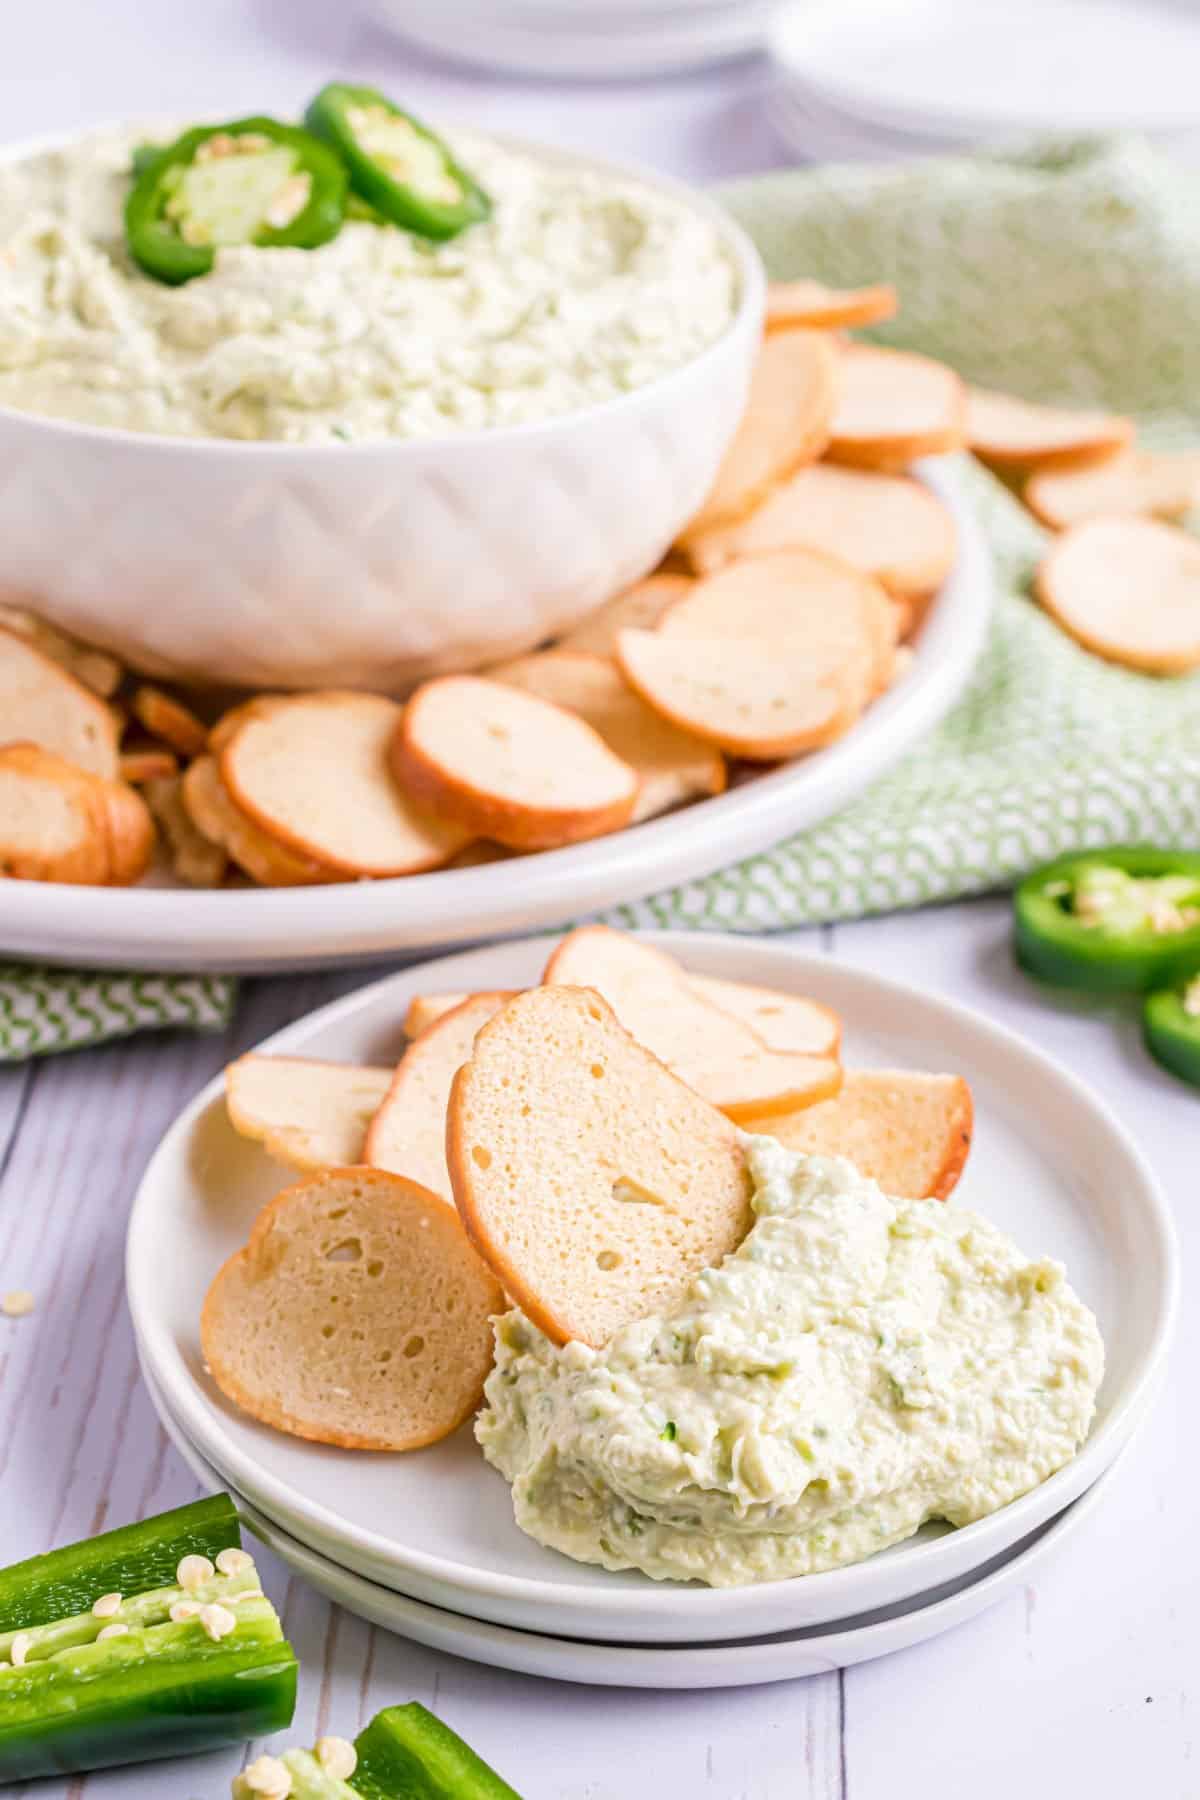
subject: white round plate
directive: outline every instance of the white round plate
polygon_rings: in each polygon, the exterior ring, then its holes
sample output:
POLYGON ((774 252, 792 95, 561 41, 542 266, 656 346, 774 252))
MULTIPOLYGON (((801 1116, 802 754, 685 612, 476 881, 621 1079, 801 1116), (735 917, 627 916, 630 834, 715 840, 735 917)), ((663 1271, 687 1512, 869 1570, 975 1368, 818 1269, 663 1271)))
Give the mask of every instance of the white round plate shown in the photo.
POLYGON ((951 5, 939 0, 804 0, 779 9, 768 30, 768 50, 781 69, 847 113, 897 129, 929 133, 941 127, 980 135, 1048 131, 1175 131, 1200 123, 1200 94, 1195 77, 1200 61, 1200 19, 1185 7, 1147 4, 1142 0, 1006 0, 1006 5, 951 5))
MULTIPOLYGON (((682 1690, 763 1684, 829 1672, 915 1645, 969 1620, 1004 1597, 1013 1587, 1030 1582, 1097 1505, 1113 1476, 1112 1470, 1056 1518, 968 1577, 918 1597, 916 1604, 886 1609, 815 1629, 698 1647, 623 1645, 556 1637, 489 1624, 408 1598, 350 1572, 291 1537, 233 1489, 232 1494, 246 1528, 313 1587, 357 1616, 427 1647, 514 1672, 593 1685, 682 1690)), ((194 1448, 148 1376, 146 1386, 165 1431, 192 1474, 209 1491, 230 1488, 194 1448)))
MULTIPOLYGON (((1078 1456, 1042 1486, 988 1518, 955 1532, 931 1529, 867 1562, 799 1580, 719 1591, 585 1566, 542 1548, 515 1528, 507 1486, 483 1461, 468 1426, 430 1450, 408 1455, 363 1455, 305 1442, 255 1422, 226 1402, 204 1370, 197 1337, 202 1298, 221 1261, 244 1241, 259 1206, 284 1183, 282 1173, 228 1125, 219 1079, 200 1093, 167 1133, 146 1171, 130 1218, 126 1291, 146 1365, 188 1437, 221 1475, 292 1535, 343 1566, 411 1597, 500 1624, 592 1638, 693 1643, 794 1630, 890 1605, 970 1573, 1054 1516, 1097 1479, 1126 1441, 1167 1338, 1175 1301, 1177 1259, 1170 1217, 1147 1166, 1102 1103, 1060 1066, 984 1018, 902 984, 778 945, 702 935, 650 934, 698 971, 811 995, 840 1013, 851 1063, 957 1070, 972 1084, 976 1107, 976 1142, 956 1199, 991 1216, 1031 1252, 1058 1256, 1097 1315, 1107 1344, 1108 1367, 1091 1436, 1078 1456)), ((334 1059, 381 1062, 397 1055, 406 1003, 417 992, 519 987, 537 981, 553 939, 494 946, 404 971, 326 1007, 267 1040, 266 1049, 334 1059)))
POLYGON ((776 135, 787 148, 808 163, 909 161, 918 154, 944 154, 956 147, 945 142, 902 143, 896 134, 885 135, 882 131, 862 129, 853 124, 847 124, 797 90, 776 83, 763 97, 763 109, 776 135))
POLYGON ((440 55, 496 71, 605 80, 680 73, 752 53, 762 47, 769 9, 761 0, 740 0, 739 4, 678 7, 655 14, 649 6, 623 9, 618 22, 576 9, 547 5, 501 6, 490 0, 423 7, 399 0, 372 0, 371 11, 381 25, 440 55))
POLYGON ((793 764, 656 820, 573 847, 471 868, 389 880, 276 890, 108 889, 0 880, 0 954, 95 968, 269 971, 375 958, 401 950, 444 946, 548 926, 692 880, 768 847, 840 809, 936 724, 957 698, 983 645, 993 596, 988 554, 952 471, 924 466, 924 477, 954 513, 959 540, 958 564, 923 623, 912 665, 844 739, 793 764))

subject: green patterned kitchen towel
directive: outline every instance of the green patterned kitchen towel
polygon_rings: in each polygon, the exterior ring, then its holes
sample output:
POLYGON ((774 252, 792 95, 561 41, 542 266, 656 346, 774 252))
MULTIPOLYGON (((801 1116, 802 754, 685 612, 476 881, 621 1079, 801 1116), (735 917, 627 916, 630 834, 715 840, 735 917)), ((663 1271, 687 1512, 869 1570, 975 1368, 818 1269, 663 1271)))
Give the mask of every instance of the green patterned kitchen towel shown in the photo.
POLYGON ((84 972, 0 962, 0 1064, 22 1062, 38 1056, 87 1047, 149 1029, 175 1028, 218 1032, 230 1021, 237 985, 231 978, 206 975, 184 976, 99 971, 84 972))
MULTIPOLYGON (((1139 415, 1147 441, 1167 446, 1200 440, 1200 182, 1137 140, 1090 141, 878 169, 855 166, 776 174, 726 187, 721 196, 757 241, 773 276, 811 275, 838 286, 891 280, 902 298, 900 316, 872 337, 942 357, 970 379, 1037 399, 1104 405, 1139 415)), ((861 798, 837 816, 727 870, 608 914, 613 923, 754 931, 867 915, 1004 888, 1045 858, 1080 846, 1132 840, 1195 848, 1200 844, 1200 676, 1156 680, 1101 663, 1068 640, 1028 598, 1029 577, 1047 537, 1005 488, 966 458, 962 478, 993 549, 998 599, 989 642, 966 694, 940 727, 861 798)))
MULTIPOLYGON (((775 276, 810 274, 843 286, 891 279, 901 294, 902 314, 875 336, 942 356, 971 379, 1039 398, 1105 405, 1137 413, 1150 440, 1170 445, 1200 439, 1200 182, 1137 141, 1089 141, 1029 151, 875 169, 858 166, 771 175, 727 187, 722 196, 758 242, 775 276)), ((897 909, 1003 887, 1049 855, 1085 844, 1137 839, 1195 847, 1200 841, 1200 677, 1158 681, 1104 665, 1075 646, 1028 599, 1028 580, 1045 536, 1004 488, 964 458, 963 478, 993 549, 999 596, 990 641, 968 691, 943 725, 862 798, 835 818, 735 867, 607 915, 617 923, 759 931, 897 909)), ((219 1029, 233 1004, 234 984, 216 978, 78 974, 0 967, 0 1062, 96 1042, 152 1025, 219 1029)))

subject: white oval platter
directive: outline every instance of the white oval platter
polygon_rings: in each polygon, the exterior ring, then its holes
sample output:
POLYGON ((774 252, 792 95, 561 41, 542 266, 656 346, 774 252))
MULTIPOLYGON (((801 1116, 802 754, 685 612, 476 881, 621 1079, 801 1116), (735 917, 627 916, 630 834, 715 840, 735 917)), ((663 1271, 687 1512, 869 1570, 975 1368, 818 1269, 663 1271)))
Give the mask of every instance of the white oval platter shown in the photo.
MULTIPOLYGON (((591 1685, 683 1690, 760 1685, 825 1673, 911 1647, 968 1621, 1035 1577, 1095 1509, 1116 1473, 1111 1470, 1064 1512, 974 1574, 916 1598, 915 1603, 770 1638, 689 1647, 615 1644, 549 1636, 490 1624, 417 1601, 355 1575, 292 1537, 234 1491, 233 1496, 245 1527, 318 1592, 361 1618, 429 1648, 518 1673, 591 1685)), ((148 1375, 147 1389, 166 1434, 196 1479, 210 1492, 229 1487, 188 1440, 148 1375)))
MULTIPOLYGON (((208 1084, 171 1127, 148 1166, 132 1211, 127 1244, 127 1297, 146 1364, 187 1436, 222 1476, 293 1536, 352 1571, 425 1602, 519 1628, 632 1641, 692 1643, 794 1630, 893 1604, 974 1571, 1062 1510, 1099 1476, 1127 1440, 1167 1341, 1176 1301, 1177 1255, 1169 1212, 1142 1157, 1100 1100, 1063 1068, 980 1015, 900 984, 780 945, 701 935, 651 934, 698 972, 762 983, 823 1000, 841 1014, 851 1064, 957 1070, 971 1082, 976 1104, 975 1146, 953 1202, 985 1211, 1030 1251, 1059 1257, 1100 1320, 1109 1359, 1092 1435, 1072 1464, 1002 1511, 956 1532, 930 1531, 865 1563, 799 1580, 719 1591, 578 1565, 539 1546, 515 1528, 506 1484, 482 1460, 468 1426, 433 1449, 405 1456, 356 1454, 291 1438, 240 1414, 220 1394, 202 1366, 197 1329, 203 1294, 222 1260, 243 1242, 258 1207, 287 1181, 284 1173, 227 1123, 220 1080, 208 1084)), ((405 970, 310 1015, 267 1040, 267 1049, 360 1062, 390 1061, 402 1045, 401 1022, 409 997, 423 991, 518 987, 537 981, 553 939, 532 939, 462 954, 405 970)))
POLYGON ((944 716, 963 688, 984 642, 991 608, 992 584, 988 552, 952 472, 925 465, 922 476, 954 513, 959 542, 958 564, 922 624, 912 665, 848 735, 828 748, 706 800, 619 833, 564 849, 478 866, 405 878, 288 889, 87 888, 0 879, 0 954, 83 967, 165 971, 274 971, 373 959, 402 950, 430 949, 546 927, 672 887, 754 854, 833 813, 889 768, 944 716))

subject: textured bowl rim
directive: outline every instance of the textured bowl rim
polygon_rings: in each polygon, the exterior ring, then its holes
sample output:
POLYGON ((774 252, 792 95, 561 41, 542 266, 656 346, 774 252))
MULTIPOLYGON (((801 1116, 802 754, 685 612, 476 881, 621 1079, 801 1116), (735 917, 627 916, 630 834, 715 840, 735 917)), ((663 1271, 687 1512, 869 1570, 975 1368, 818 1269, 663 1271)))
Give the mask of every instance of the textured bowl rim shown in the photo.
MULTIPOLYGON (((640 183, 667 194, 707 219, 721 235, 738 271, 740 291, 736 309, 719 335, 698 354, 668 372, 625 393, 542 420, 476 430, 326 444, 181 436, 69 421, 0 404, 0 427, 102 446, 119 453, 154 453, 210 460, 225 455, 256 464, 310 459, 340 463, 432 451, 525 444, 570 431, 578 425, 669 398, 672 387, 698 375, 747 329, 760 327, 765 313, 766 276, 761 256, 745 231, 712 196, 686 183, 633 160, 605 157, 509 132, 486 131, 479 133, 508 148, 640 183)), ((40 153, 131 126, 129 121, 103 122, 78 130, 46 133, 0 145, 0 166, 21 162, 40 153)))

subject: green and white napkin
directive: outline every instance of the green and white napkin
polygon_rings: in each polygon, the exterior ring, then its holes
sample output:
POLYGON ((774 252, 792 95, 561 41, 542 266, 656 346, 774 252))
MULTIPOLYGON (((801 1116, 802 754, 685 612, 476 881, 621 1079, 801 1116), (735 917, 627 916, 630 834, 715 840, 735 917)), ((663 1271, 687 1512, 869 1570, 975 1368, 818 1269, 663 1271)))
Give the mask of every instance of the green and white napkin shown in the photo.
POLYGON ((237 986, 231 978, 207 975, 188 976, 76 971, 0 962, 0 1064, 22 1062, 34 1057, 96 1045, 148 1029, 222 1030, 231 1019, 237 986))
MULTIPOLYGON (((1136 141, 1092 141, 874 170, 858 166, 776 174, 727 187, 722 197, 752 233, 775 276, 811 274, 838 286, 892 280, 903 311, 877 338, 942 356, 971 380, 1047 400, 1102 405, 1137 414, 1150 441, 1164 445, 1200 441, 1200 185, 1192 174, 1136 141)), ((1031 866, 1063 850, 1121 840, 1196 847, 1200 842, 1200 675, 1161 681, 1104 665, 1075 646, 1029 601, 1028 580, 1045 535, 1002 486, 964 458, 963 478, 993 548, 998 592, 991 638, 966 695, 942 725, 860 800, 825 823, 712 877, 616 910, 613 922, 752 932, 864 915, 969 895, 1010 884, 1031 866)), ((14 1061, 155 1025, 219 1029, 233 1005, 234 984, 213 978, 83 975, 0 966, 0 1061, 14 1061)))

